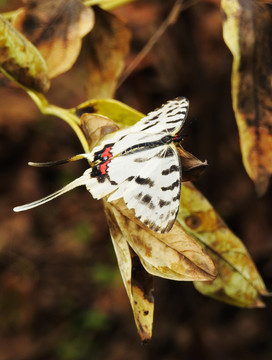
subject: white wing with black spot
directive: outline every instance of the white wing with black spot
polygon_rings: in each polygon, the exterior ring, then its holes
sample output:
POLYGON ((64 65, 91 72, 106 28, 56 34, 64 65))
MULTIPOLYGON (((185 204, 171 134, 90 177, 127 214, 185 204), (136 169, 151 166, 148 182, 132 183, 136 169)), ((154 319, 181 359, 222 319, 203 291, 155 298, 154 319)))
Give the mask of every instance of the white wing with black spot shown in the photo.
POLYGON ((77 157, 84 157, 93 163, 92 168, 85 171, 82 176, 55 193, 35 202, 14 208, 15 211, 27 210, 45 203, 78 186, 85 185, 94 198, 99 199, 109 195, 108 202, 123 198, 128 208, 135 210, 135 215, 140 221, 153 230, 162 233, 167 232, 172 228, 178 212, 180 199, 181 177, 181 166, 179 156, 173 141, 185 122, 188 110, 189 102, 184 98, 178 98, 167 103, 160 108, 151 112, 137 123, 129 128, 118 131, 110 138, 103 141, 89 153, 77 157))

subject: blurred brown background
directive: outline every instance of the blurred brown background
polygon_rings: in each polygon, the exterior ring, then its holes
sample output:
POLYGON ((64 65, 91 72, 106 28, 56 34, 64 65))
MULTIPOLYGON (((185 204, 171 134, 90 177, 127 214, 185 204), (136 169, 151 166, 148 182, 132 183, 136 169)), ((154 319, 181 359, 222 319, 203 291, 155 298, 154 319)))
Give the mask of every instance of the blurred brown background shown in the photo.
MULTIPOLYGON (((1 77, 0 98, 0 159, 1 163, 0 244, 0 360, 83 360, 87 359, 120 360, 162 360, 197 359, 218 360, 272 359, 272 299, 266 298, 266 309, 239 309, 202 296, 194 289, 193 284, 155 279, 155 314, 153 339, 148 345, 141 345, 134 322, 128 299, 122 284, 101 203, 92 199, 85 189, 79 189, 39 208, 23 213, 16 214, 11 210, 15 206, 38 199, 56 190, 82 173, 87 166, 84 162, 46 169, 37 169, 27 166, 28 161, 44 161, 61 159, 82 152, 79 142, 70 128, 59 119, 42 116, 28 97, 23 91, 7 85, 6 80, 1 77)), ((269 290, 272 291, 272 256, 271 187, 263 198, 257 199, 253 185, 242 166, 237 129, 231 105, 230 82, 232 57, 222 38, 222 18, 218 0, 202 1, 180 14, 177 23, 169 28, 152 50, 117 92, 116 98, 145 113, 176 96, 186 96, 190 101, 189 118, 194 121, 186 130, 185 148, 203 160, 207 158, 209 166, 205 174, 196 184, 235 233, 242 239, 253 258, 269 290)), ((174 1, 141 1, 114 11, 127 22, 133 33, 132 48, 128 63, 134 58, 168 14, 174 1)), ((47 97, 54 104, 65 107, 75 106, 85 100, 81 79, 82 74, 75 65, 74 69, 55 79, 47 97)), ((2 11, 16 8, 20 1, 0 1, 2 11)))

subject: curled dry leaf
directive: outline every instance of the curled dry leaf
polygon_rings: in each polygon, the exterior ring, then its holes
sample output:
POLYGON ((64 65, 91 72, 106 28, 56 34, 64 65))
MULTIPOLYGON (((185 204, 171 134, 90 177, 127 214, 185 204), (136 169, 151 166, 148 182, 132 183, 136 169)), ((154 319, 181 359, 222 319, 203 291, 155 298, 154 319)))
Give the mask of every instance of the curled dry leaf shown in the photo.
POLYGON ((210 282, 201 283, 196 281, 195 287, 202 293, 220 300, 237 306, 248 307, 260 307, 264 305, 261 299, 260 295, 268 295, 266 288, 252 260, 245 247, 237 236, 234 235, 215 211, 211 205, 197 189, 190 183, 186 183, 182 186, 180 211, 177 219, 185 230, 190 233, 205 247, 207 252, 214 262, 218 271, 218 277, 210 282))
POLYGON ((123 231, 122 227, 119 226, 119 219, 123 217, 120 214, 115 208, 105 201, 104 202, 107 219, 110 226, 110 232, 118 263, 123 282, 128 295, 133 312, 137 328, 142 341, 147 341, 151 339, 152 335, 154 308, 153 285, 153 276, 146 272, 137 256, 129 245, 126 235, 123 231))
MULTIPOLYGON (((144 226, 140 221, 135 218, 134 214, 134 210, 128 210, 123 200, 111 201, 111 205, 118 213, 118 221, 119 227, 125 235, 130 246, 139 257, 143 265, 148 272, 154 275, 171 280, 188 281, 198 280, 203 281, 214 279, 216 275, 216 270, 212 261, 199 244, 190 236, 186 233, 177 222, 168 234, 160 234, 153 231, 144 226)), ((111 227, 111 222, 108 226, 111 227)))
POLYGON ((241 148, 244 166, 249 176, 255 183, 257 193, 261 195, 266 192, 272 171, 272 55, 272 45, 271 41, 272 33, 272 9, 270 5, 264 4, 264 1, 248 0, 222 0, 221 5, 225 15, 223 30, 224 39, 233 54, 232 85, 232 98, 235 115, 239 130, 241 148))
POLYGON ((203 162, 190 153, 185 150, 180 144, 177 148, 180 156, 182 169, 182 180, 183 182, 188 181, 193 181, 199 178, 203 173, 208 165, 206 160, 203 162))
POLYGON ((94 114, 92 115, 87 113, 83 113, 81 117, 81 121, 83 125, 84 131, 84 133, 88 142, 89 146, 90 149, 96 146, 102 138, 111 133, 115 131, 119 130, 119 128, 115 123, 111 122, 110 122, 108 118, 102 115, 94 114))
POLYGON ((112 98, 115 93, 118 79, 124 67, 124 60, 128 52, 130 39, 131 35, 129 30, 125 24, 114 15, 105 11, 98 7, 94 7, 95 11, 95 16, 96 22, 93 30, 86 38, 86 53, 85 51, 87 70, 87 74, 85 86, 86 88, 88 98, 112 98))
POLYGON ((50 83, 48 77, 46 63, 38 50, 7 21, 0 15, 0 66, 19 83, 34 90, 41 92, 45 92, 49 89, 50 83))
POLYGON ((26 0, 26 6, 14 17, 14 26, 26 36, 40 51, 47 62, 49 77, 53 78, 69 70, 75 62, 79 54, 83 36, 90 32, 94 25, 94 15, 93 10, 84 6, 81 0, 49 0, 45 1, 39 0, 26 0))
POLYGON ((129 297, 138 331, 143 342, 149 340, 152 334, 153 316, 154 311, 153 282, 152 275, 154 275, 168 279, 181 281, 186 280, 190 281, 195 280, 205 281, 213 279, 216 275, 216 271, 213 263, 202 247, 197 244, 188 234, 186 234, 179 224, 174 225, 173 229, 166 235, 158 234, 142 226, 135 218, 132 211, 127 209, 123 201, 117 201, 110 203, 104 200, 104 204, 110 231, 118 262, 123 281, 129 297))

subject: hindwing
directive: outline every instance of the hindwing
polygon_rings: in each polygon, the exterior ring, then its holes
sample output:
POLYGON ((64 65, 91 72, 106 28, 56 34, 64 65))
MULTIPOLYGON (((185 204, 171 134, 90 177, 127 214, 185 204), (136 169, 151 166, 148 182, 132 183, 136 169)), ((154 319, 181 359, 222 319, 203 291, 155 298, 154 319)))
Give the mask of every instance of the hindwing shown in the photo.
POLYGON ((115 157, 109 162, 106 174, 98 178, 89 176, 90 178, 86 185, 93 197, 99 199, 109 195, 108 202, 123 198, 128 208, 135 210, 135 216, 148 227, 155 231, 162 233, 169 231, 174 223, 179 208, 181 181, 181 167, 179 158, 175 145, 171 144, 149 149, 143 151, 115 157))

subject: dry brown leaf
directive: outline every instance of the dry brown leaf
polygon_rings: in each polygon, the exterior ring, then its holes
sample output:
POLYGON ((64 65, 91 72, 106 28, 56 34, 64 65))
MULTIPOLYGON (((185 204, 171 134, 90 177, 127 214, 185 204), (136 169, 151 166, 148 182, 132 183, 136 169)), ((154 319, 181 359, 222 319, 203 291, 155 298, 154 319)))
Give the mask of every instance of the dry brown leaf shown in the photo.
POLYGON ((58 76, 71 68, 76 60, 81 49, 82 37, 86 35, 92 28, 94 24, 94 14, 92 9, 85 7, 80 0, 26 0, 26 6, 14 17, 14 26, 26 36, 40 51, 47 63, 49 76, 51 78, 58 76))
POLYGON ((111 206, 115 207, 115 212, 118 223, 130 246, 139 257, 143 265, 149 273, 167 279, 183 281, 189 281, 198 280, 202 281, 214 279, 216 275, 216 270, 212 261, 199 244, 190 236, 186 233, 177 222, 168 234, 160 234, 153 231, 146 227, 138 220, 134 217, 134 210, 128 210, 123 200, 111 201, 111 206))
POLYGON ((86 38, 86 50, 87 74, 85 86, 86 88, 88 98, 112 98, 116 89, 118 79, 124 67, 124 60, 129 50, 130 32, 124 23, 115 16, 95 6, 95 14, 96 22, 93 30, 86 38))
POLYGON ((272 125, 272 46, 271 42, 272 30, 272 10, 271 6, 252 0, 241 1, 235 0, 222 0, 222 6, 225 16, 223 28, 224 39, 233 54, 232 87, 232 94, 233 106, 239 130, 241 148, 244 166, 249 176, 255 183, 257 193, 261 195, 266 192, 272 172, 272 135, 271 131, 272 125))
POLYGON ((147 341, 151 339, 152 335, 154 308, 153 285, 153 276, 146 272, 138 258, 127 242, 127 238, 119 224, 120 215, 111 204, 104 201, 105 209, 109 225, 111 236, 117 259, 123 282, 127 292, 133 312, 137 328, 142 341, 147 341))
POLYGON ((122 200, 109 203, 104 199, 105 209, 111 235, 124 285, 128 294, 134 315, 136 325, 142 341, 146 341, 150 339, 152 335, 153 317, 154 309, 153 286, 153 275, 173 280, 209 280, 214 279, 216 272, 213 263, 200 246, 182 230, 181 226, 175 224, 171 231, 166 235, 158 234, 141 226, 133 215, 133 211, 128 210, 122 200))
POLYGON ((0 66, 19 83, 36 91, 45 92, 49 89, 50 83, 48 77, 46 64, 43 58, 37 48, 23 36, 7 21, 0 15, 0 66))
POLYGON ((180 157, 182 169, 182 181, 184 182, 189 181, 193 181, 199 178, 203 173, 208 165, 206 161, 203 162, 190 153, 185 150, 180 144, 177 148, 180 157))
POLYGON ((83 125, 84 131, 84 133, 88 142, 90 148, 92 148, 96 146, 100 140, 108 134, 109 134, 115 131, 119 130, 119 127, 103 115, 95 114, 84 113, 81 117, 81 121, 83 125))

